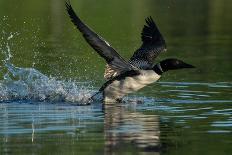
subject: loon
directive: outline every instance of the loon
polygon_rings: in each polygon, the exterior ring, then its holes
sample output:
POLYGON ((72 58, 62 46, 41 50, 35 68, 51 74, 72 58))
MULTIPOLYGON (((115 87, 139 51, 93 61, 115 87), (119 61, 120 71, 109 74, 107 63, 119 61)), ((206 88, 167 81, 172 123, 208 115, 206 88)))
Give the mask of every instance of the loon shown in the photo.
POLYGON ((173 58, 166 59, 154 65, 153 62, 155 59, 161 52, 166 51, 166 45, 165 41, 163 37, 152 18, 153 17, 149 17, 145 19, 146 23, 143 28, 141 35, 142 43, 141 47, 135 51, 133 55, 129 61, 124 60, 116 51, 111 45, 87 26, 76 14, 71 5, 69 1, 66 4, 66 9, 70 17, 72 22, 82 34, 85 39, 92 48, 103 58, 104 58, 107 64, 105 69, 104 78, 109 81, 104 83, 97 93, 90 98, 93 99, 97 94, 102 93, 103 95, 104 103, 120 102, 124 96, 130 93, 137 91, 146 86, 150 84, 155 82, 160 79, 161 75, 169 70, 173 70, 187 68, 193 68, 195 67, 182 61, 177 59, 173 58))

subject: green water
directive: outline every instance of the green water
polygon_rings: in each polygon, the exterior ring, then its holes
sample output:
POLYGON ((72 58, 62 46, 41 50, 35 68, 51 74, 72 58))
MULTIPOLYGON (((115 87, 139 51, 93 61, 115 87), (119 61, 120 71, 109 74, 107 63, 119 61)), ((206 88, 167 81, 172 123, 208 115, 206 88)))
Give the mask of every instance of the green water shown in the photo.
MULTIPOLYGON (((190 70, 171 71, 164 75, 158 83, 149 86, 129 96, 129 100, 142 100, 143 104, 127 103, 103 107, 101 103, 95 103, 89 106, 76 106, 61 100, 28 100, 16 93, 23 91, 22 85, 14 85, 15 94, 7 95, 8 100, 4 100, 5 90, 2 86, 9 82, 5 76, 9 68, 4 67, 4 61, 1 61, 0 66, 0 154, 128 154, 167 154, 174 155, 187 154, 226 155, 232 153, 232 71, 231 53, 232 47, 232 0, 196 0, 192 1, 180 0, 82 0, 72 0, 71 2, 78 15, 93 29, 108 41, 124 58, 128 59, 141 44, 140 34, 146 17, 151 16, 156 22, 167 43, 168 52, 160 54, 157 62, 163 59, 173 57, 183 60, 198 68, 190 70)), ((89 46, 72 24, 66 13, 63 0, 46 0, 34 1, 0 0, 0 60, 6 60, 6 54, 9 46, 12 57, 10 62, 16 66, 23 68, 32 68, 40 72, 44 75, 53 77, 61 81, 77 81, 86 89, 96 91, 104 82, 103 76, 105 63, 89 46)), ((62 82, 63 85, 74 84, 70 82, 62 82)), ((47 85, 55 85, 57 89, 57 81, 47 85)), ((75 98, 84 94, 79 93, 79 95, 70 95, 75 98)), ((40 85, 39 89, 48 90, 40 85)))

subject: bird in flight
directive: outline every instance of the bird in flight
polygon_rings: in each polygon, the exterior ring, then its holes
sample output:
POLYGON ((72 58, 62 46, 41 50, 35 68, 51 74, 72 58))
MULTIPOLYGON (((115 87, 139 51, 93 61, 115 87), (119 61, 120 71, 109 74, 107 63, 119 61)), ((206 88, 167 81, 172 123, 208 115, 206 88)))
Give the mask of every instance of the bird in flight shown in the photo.
POLYGON ((82 34, 85 39, 92 48, 103 58, 104 58, 107 64, 105 70, 104 77, 107 81, 102 86, 96 94, 91 97, 92 100, 97 94, 102 93, 103 95, 104 104, 111 103, 121 102, 123 97, 126 95, 136 91, 150 84, 155 82, 160 79, 161 75, 169 70, 173 70, 185 68, 193 68, 195 67, 182 61, 177 59, 173 58, 166 59, 154 65, 153 63, 155 59, 161 52, 166 51, 166 44, 164 39, 154 21, 151 16, 145 19, 146 23, 144 26, 141 34, 142 44, 133 54, 129 61, 122 58, 110 44, 86 25, 76 14, 71 5, 69 1, 66 4, 66 9, 70 17, 72 22, 82 34))

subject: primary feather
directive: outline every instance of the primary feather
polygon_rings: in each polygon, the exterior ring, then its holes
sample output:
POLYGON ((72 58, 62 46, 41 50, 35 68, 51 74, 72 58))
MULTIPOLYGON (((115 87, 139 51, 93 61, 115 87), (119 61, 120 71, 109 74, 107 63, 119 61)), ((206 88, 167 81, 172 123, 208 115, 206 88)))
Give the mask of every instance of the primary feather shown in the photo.
POLYGON ((66 2, 66 8, 69 15, 73 23, 83 35, 85 39, 88 43, 100 56, 104 58, 108 65, 113 69, 120 73, 126 71, 130 70, 132 69, 130 64, 123 59, 109 44, 107 41, 106 41, 100 36, 91 30, 87 25, 83 23, 79 17, 77 16, 69 2, 66 2))

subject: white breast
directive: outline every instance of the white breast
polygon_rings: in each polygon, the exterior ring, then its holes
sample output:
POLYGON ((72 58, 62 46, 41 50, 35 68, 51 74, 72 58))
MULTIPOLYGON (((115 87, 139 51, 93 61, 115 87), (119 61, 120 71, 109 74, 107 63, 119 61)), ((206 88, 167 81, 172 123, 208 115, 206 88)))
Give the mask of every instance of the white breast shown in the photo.
POLYGON ((140 70, 140 74, 138 76, 130 77, 126 77, 125 79, 121 80, 120 81, 116 80, 106 87, 104 91, 105 98, 105 102, 113 102, 117 99, 121 99, 124 96, 130 93, 137 91, 145 86, 157 81, 160 77, 161 76, 157 74, 152 70, 140 70))

